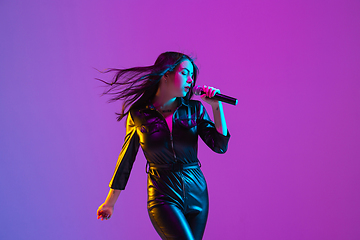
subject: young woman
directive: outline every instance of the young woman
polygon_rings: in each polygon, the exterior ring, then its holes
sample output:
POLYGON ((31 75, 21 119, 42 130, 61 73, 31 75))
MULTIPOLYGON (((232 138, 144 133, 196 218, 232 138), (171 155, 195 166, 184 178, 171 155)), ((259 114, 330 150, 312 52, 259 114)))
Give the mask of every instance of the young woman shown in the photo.
POLYGON ((230 137, 225 120, 222 103, 211 99, 219 90, 212 87, 203 86, 204 93, 201 97, 203 101, 211 105, 215 123, 211 121, 204 107, 200 101, 190 100, 193 94, 192 89, 196 82, 198 69, 191 58, 185 54, 174 52, 165 52, 160 55, 153 66, 124 69, 111 69, 106 72, 116 72, 115 77, 111 83, 101 80, 109 86, 105 94, 114 94, 113 100, 125 99, 118 121, 127 115, 126 134, 124 143, 118 159, 115 171, 110 183, 110 190, 105 201, 97 210, 98 219, 109 219, 113 213, 115 203, 120 193, 125 187, 140 145, 147 160, 148 185, 148 195, 147 208, 152 223, 162 239, 202 239, 208 215, 208 193, 205 179, 200 168, 200 163, 197 157, 197 149, 198 135, 214 152, 223 153, 227 150, 227 145, 230 137), (128 106, 129 110, 125 111, 128 106))

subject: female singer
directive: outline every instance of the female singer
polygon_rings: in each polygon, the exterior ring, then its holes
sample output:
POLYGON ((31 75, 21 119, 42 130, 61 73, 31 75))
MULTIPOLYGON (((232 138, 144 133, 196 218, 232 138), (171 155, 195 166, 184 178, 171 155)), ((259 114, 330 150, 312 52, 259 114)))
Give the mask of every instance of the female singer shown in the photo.
POLYGON ((197 158, 198 136, 214 151, 218 153, 225 153, 230 136, 228 132, 223 110, 222 103, 211 99, 216 93, 220 93, 219 89, 203 85, 204 94, 200 98, 212 107, 214 123, 209 117, 204 107, 200 101, 190 100, 193 94, 192 88, 195 84, 198 74, 198 69, 191 58, 185 54, 174 52, 166 52, 159 55, 154 65, 146 67, 137 67, 126 69, 111 69, 105 72, 116 72, 112 82, 101 81, 107 84, 108 88, 105 94, 113 94, 114 96, 111 100, 115 101, 120 99, 124 100, 122 111, 118 118, 119 122, 127 114, 126 134, 123 146, 119 156, 114 174, 109 185, 110 190, 105 201, 97 210, 98 219, 107 220, 112 216, 115 204, 121 191, 125 187, 140 145, 147 160, 147 169, 148 177, 147 184, 148 194, 147 207, 151 222, 162 239, 202 239, 208 215, 208 195, 206 181, 200 168, 201 164, 197 158))

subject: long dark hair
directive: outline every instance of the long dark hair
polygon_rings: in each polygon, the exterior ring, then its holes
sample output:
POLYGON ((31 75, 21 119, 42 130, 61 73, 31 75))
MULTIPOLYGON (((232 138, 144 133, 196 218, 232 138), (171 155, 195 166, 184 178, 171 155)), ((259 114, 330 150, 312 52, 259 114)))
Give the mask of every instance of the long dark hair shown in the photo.
MULTIPOLYGON (((122 110, 121 113, 115 113, 118 115, 117 120, 119 121, 128 114, 130 108, 134 106, 138 106, 142 104, 146 104, 148 101, 153 99, 158 89, 160 80, 166 72, 173 72, 178 65, 185 60, 189 60, 193 64, 194 70, 193 85, 195 85, 199 71, 192 58, 182 53, 176 52, 165 52, 159 55, 154 65, 142 67, 137 67, 122 69, 111 68, 101 73, 106 73, 115 72, 114 76, 111 82, 109 82, 96 78, 98 80, 106 84, 107 88, 103 94, 114 95, 108 102, 113 102, 119 100, 123 100, 122 110)), ((193 96, 192 88, 184 98, 189 99, 193 96)))

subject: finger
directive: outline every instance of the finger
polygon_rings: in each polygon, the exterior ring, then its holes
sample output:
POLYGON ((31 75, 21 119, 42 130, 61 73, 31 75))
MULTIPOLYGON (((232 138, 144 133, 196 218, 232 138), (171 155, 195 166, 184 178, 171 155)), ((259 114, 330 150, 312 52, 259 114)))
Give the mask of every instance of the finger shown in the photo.
POLYGON ((207 92, 206 90, 207 97, 209 97, 210 99, 211 95, 212 87, 207 87, 207 92))
POLYGON ((208 89, 209 88, 205 85, 203 85, 203 88, 202 86, 204 94, 207 95, 208 89))
POLYGON ((211 99, 213 97, 218 93, 220 93, 220 90, 216 88, 213 88, 211 92, 211 99))
POLYGON ((106 219, 106 216, 109 216, 103 211, 99 211, 98 214, 98 219, 102 218, 100 219, 102 220, 106 219))
POLYGON ((211 91, 211 95, 209 96, 213 97, 214 96, 216 92, 216 88, 212 88, 211 91))
POLYGON ((215 88, 213 93, 213 97, 218 93, 220 93, 220 90, 215 88))
POLYGON ((214 89, 213 87, 209 87, 208 96, 210 98, 212 98, 213 97, 214 89))
POLYGON ((216 93, 217 89, 216 88, 212 88, 211 91, 211 97, 214 97, 216 93))

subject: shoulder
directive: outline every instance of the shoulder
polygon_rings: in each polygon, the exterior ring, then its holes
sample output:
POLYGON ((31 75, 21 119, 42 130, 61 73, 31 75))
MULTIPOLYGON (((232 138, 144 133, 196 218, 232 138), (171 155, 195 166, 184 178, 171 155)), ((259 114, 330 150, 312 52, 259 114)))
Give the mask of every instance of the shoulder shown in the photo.
POLYGON ((129 110, 128 117, 127 115, 128 120, 132 121, 135 125, 139 125, 141 121, 143 113, 142 115, 142 112, 147 108, 144 106, 135 106, 137 107, 132 106, 129 110))

